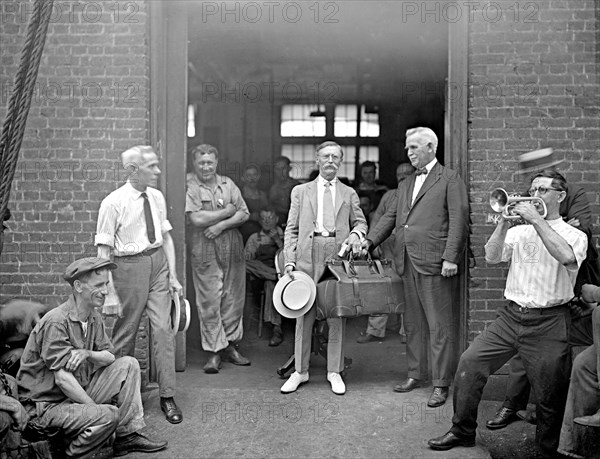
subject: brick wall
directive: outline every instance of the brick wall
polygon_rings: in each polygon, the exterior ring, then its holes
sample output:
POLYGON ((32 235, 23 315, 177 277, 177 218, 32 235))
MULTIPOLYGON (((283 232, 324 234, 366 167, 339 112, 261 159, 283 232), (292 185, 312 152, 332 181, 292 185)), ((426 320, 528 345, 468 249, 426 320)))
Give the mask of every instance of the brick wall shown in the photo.
MULTIPOLYGON (((148 55, 147 14, 144 2, 90 1, 71 2, 56 0, 51 21, 9 204, 12 214, 5 236, 5 242, 0 264, 0 304, 14 297, 30 299, 54 306, 60 304, 69 292, 69 286, 60 278, 64 268, 75 259, 85 255, 94 255, 93 239, 99 205, 102 199, 125 179, 119 164, 119 153, 133 144, 147 143, 149 138, 148 119, 148 55)), ((5 121, 6 110, 32 11, 33 2, 5 0, 0 5, 0 120, 5 121)))
POLYGON ((501 186, 509 192, 526 190, 523 180, 515 182, 516 159, 519 154, 542 147, 552 147, 559 158, 567 159, 560 168, 569 182, 578 183, 586 189, 594 216, 596 241, 598 233, 599 197, 598 193, 600 132, 599 76, 600 72, 599 48, 600 44, 598 7, 593 0, 573 2, 547 0, 521 3, 509 1, 493 2, 501 8, 493 8, 473 14, 469 37, 469 142, 470 194, 473 226, 471 242, 477 265, 470 272, 470 312, 469 327, 471 337, 495 317, 495 310, 502 302, 506 269, 495 265, 486 265, 483 248, 495 225, 487 222, 489 191, 501 186))

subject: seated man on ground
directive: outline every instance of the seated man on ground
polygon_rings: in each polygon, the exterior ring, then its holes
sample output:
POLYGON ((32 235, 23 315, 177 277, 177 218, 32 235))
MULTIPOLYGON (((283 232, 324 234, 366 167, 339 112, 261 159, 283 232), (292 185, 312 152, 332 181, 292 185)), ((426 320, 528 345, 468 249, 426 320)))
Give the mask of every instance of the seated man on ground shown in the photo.
POLYGON ((0 451, 7 449, 12 449, 18 447, 18 437, 12 433, 16 430, 21 431, 26 427, 28 420, 28 415, 24 408, 16 397, 16 383, 13 377, 6 374, 0 368, 0 451))
POLYGON ((278 277, 275 267, 275 256, 278 250, 283 247, 283 231, 278 225, 278 217, 274 209, 269 208, 259 211, 259 222, 262 229, 249 237, 245 247, 246 271, 257 279, 264 281, 264 321, 272 324, 272 336, 269 342, 269 346, 278 346, 283 340, 283 334, 281 326, 282 317, 275 309, 273 303, 273 290, 278 277))
POLYGON ((116 433, 116 439, 113 446, 115 455, 120 456, 136 451, 151 452, 162 450, 167 446, 167 442, 148 439, 139 432, 145 425, 140 390, 140 370, 137 360, 128 356, 115 359, 101 316, 97 310, 103 306, 107 291, 109 270, 115 269, 116 265, 107 259, 91 257, 76 260, 67 267, 63 277, 71 285, 73 294, 64 303, 47 313, 34 328, 27 342, 21 361, 21 366, 17 377, 20 399, 30 418, 29 424, 39 432, 61 429, 68 443, 65 452, 67 457, 80 457, 88 455, 99 449, 116 433))

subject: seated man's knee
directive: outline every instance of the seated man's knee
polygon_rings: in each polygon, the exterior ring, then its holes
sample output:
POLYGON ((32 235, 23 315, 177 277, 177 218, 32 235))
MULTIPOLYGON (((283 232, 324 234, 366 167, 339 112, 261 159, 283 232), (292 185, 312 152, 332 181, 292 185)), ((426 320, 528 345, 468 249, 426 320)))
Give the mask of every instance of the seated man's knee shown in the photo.
POLYGON ((123 367, 130 368, 134 370, 140 370, 139 364, 138 360, 135 357, 127 356, 117 358, 114 363, 119 365, 123 367))

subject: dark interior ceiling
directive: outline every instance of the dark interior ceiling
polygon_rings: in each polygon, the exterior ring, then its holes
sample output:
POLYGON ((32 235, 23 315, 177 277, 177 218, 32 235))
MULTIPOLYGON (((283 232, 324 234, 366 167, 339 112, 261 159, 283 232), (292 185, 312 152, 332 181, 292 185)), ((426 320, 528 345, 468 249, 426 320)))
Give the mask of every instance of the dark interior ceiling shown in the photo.
MULTIPOLYGON (((268 7, 261 3, 261 19, 254 23, 244 19, 259 10, 249 8, 244 16, 240 6, 238 21, 233 13, 223 16, 220 12, 210 15, 203 14, 202 2, 189 2, 189 20, 190 100, 200 97, 202 82, 216 82, 231 88, 238 82, 259 82, 268 80, 282 84, 286 82, 334 82, 351 98, 363 98, 375 103, 401 96, 402 90, 411 84, 442 85, 447 72, 447 21, 422 21, 418 14, 407 17, 402 15, 402 1, 342 1, 332 2, 337 10, 326 2, 320 2, 319 21, 314 16, 314 2, 296 2, 302 6, 302 17, 295 23, 284 19, 281 6, 286 2, 274 2, 281 7, 273 9, 273 21, 269 22, 268 7), (338 22, 325 24, 326 16, 338 22)), ((230 6, 230 11, 235 11, 235 6, 230 6)))

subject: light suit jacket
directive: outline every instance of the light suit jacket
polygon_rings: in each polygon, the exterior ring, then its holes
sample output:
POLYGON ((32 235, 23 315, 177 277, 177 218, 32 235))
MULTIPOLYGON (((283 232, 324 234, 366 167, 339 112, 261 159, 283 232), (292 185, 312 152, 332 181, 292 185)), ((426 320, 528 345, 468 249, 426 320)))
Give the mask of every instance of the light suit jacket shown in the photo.
POLYGON ((291 190, 291 205, 284 236, 284 264, 295 263, 297 269, 310 275, 317 282, 324 269, 324 263, 331 253, 337 254, 343 242, 349 235, 351 230, 355 229, 364 235, 367 231, 367 223, 360 206, 358 195, 353 189, 341 183, 338 178, 336 182, 336 197, 334 206, 336 235, 335 240, 336 247, 319 254, 314 254, 319 261, 315 260, 316 266, 313 265, 313 240, 317 215, 317 180, 297 186, 291 190))
POLYGON ((391 205, 375 227, 371 229, 367 237, 376 247, 387 238, 395 227, 395 245, 396 267, 399 274, 404 274, 405 251, 417 271, 426 275, 440 275, 443 260, 458 264, 464 256, 469 225, 469 207, 466 186, 457 172, 437 163, 428 174, 413 204, 411 205, 413 191, 416 177, 414 173, 399 184, 396 197, 397 201, 396 205, 391 205))

